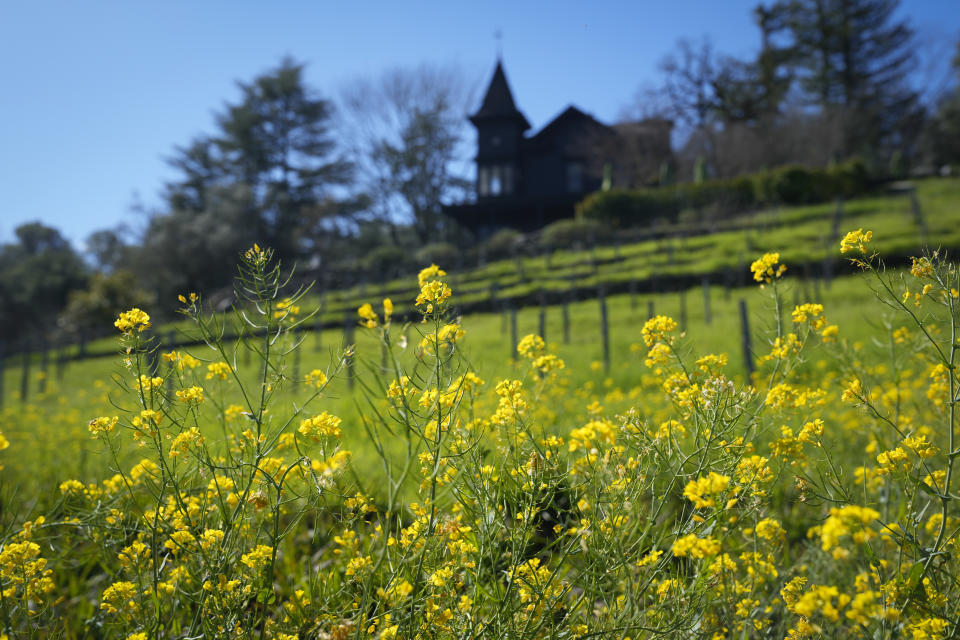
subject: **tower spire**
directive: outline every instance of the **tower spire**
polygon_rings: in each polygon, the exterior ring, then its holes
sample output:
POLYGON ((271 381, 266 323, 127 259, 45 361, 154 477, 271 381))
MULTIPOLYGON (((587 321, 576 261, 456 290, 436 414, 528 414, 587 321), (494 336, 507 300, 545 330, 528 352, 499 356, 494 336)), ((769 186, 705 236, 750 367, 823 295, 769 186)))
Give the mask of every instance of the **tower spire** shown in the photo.
POLYGON ((478 121, 495 119, 502 120, 518 120, 522 126, 522 132, 530 128, 530 124, 516 106, 504 72, 502 62, 498 60, 490 83, 480 108, 470 119, 476 125, 478 121))

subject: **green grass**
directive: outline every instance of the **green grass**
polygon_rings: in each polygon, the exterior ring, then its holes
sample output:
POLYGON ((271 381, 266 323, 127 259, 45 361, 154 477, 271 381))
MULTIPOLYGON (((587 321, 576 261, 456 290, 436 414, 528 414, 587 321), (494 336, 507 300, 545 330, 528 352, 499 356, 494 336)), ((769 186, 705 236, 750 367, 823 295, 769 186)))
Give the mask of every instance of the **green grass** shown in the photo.
MULTIPOLYGON (((686 300, 687 343, 698 354, 710 352, 729 354, 731 374, 742 377, 745 372, 738 301, 746 301, 750 314, 753 351, 761 354, 769 350, 774 314, 768 290, 755 286, 726 291, 717 286, 710 288, 711 324, 705 322, 703 290, 699 287, 682 292, 654 295, 618 295, 607 297, 611 362, 610 371, 604 371, 599 304, 594 300, 569 304, 569 343, 563 340, 562 307, 553 306, 546 309, 546 337, 551 349, 566 361, 565 379, 571 391, 560 405, 547 407, 553 427, 569 428, 569 421, 583 415, 585 407, 595 399, 614 411, 628 406, 641 393, 649 371, 643 364, 641 329, 652 301, 655 313, 669 315, 680 321, 681 296, 686 300)), ((3 408, 0 412, 0 430, 14 444, 5 457, 7 486, 26 495, 69 476, 85 480, 101 479, 112 474, 117 464, 87 432, 86 423, 95 416, 114 414, 131 403, 113 379, 130 377, 117 355, 67 363, 58 379, 54 367, 49 370, 46 394, 37 393, 40 373, 35 365, 31 370, 28 402, 18 401, 22 369, 11 359, 4 374, 3 408)), ((371 331, 356 330, 358 384, 351 393, 343 376, 333 381, 319 407, 344 418, 344 445, 354 452, 354 467, 361 475, 374 472, 379 464, 363 430, 363 416, 384 405, 379 398, 370 406, 362 387, 373 384, 380 365, 380 348, 371 331)), ((788 274, 783 283, 786 322, 794 301, 823 301, 829 321, 840 325, 842 336, 863 341, 883 335, 882 308, 858 275, 837 278, 816 297, 810 283, 788 274)), ((498 379, 523 376, 525 367, 513 361, 508 314, 477 313, 461 318, 467 335, 462 347, 468 362, 486 381, 489 394, 498 379)), ((344 339, 343 331, 328 329, 318 334, 305 334, 297 374, 302 377, 310 369, 333 367, 344 339)), ((539 331, 539 308, 528 308, 517 311, 517 338, 539 331)), ((419 336, 416 324, 404 327, 409 338, 400 358, 410 364, 419 336)), ((277 406, 290 411, 303 390, 293 388, 282 395, 277 406)), ((128 446, 120 463, 128 466, 137 460, 137 449, 128 446)), ((255 374, 241 356, 239 369, 243 378, 252 381, 255 374)), ((188 349, 197 358, 211 360, 214 355, 205 347, 188 349)), ((294 376, 294 362, 288 361, 288 374, 294 376)))
MULTIPOLYGON (((590 391, 569 394, 562 405, 550 409, 556 417, 580 415, 589 401, 637 394, 648 372, 642 363, 640 330, 652 303, 654 311, 681 319, 681 297, 686 301, 686 329, 695 352, 728 353, 731 373, 743 376, 744 362, 738 301, 743 299, 749 307, 754 352, 766 352, 772 332, 769 292, 749 283, 748 263, 765 250, 779 251, 786 265, 815 262, 828 255, 839 259, 837 243, 830 239, 835 206, 831 204, 756 213, 750 231, 723 231, 712 235, 641 242, 589 252, 563 251, 547 256, 522 259, 523 277, 519 276, 517 261, 498 261, 476 270, 450 275, 456 306, 488 298, 491 281, 500 284, 499 296, 525 296, 540 288, 558 290, 676 275, 711 273, 731 269, 746 286, 729 288, 715 284, 709 288, 712 323, 705 323, 702 287, 668 293, 607 296, 611 368, 604 372, 599 303, 595 299, 569 303, 569 342, 564 341, 561 307, 557 304, 546 308, 546 339, 567 364, 565 374, 570 388, 590 391)), ((32 355, 27 403, 19 402, 22 374, 19 358, 8 358, 3 376, 0 429, 17 447, 18 455, 6 455, 7 476, 19 487, 42 486, 40 478, 60 479, 67 473, 87 480, 105 476, 113 463, 87 435, 86 424, 94 416, 118 412, 110 404, 128 405, 113 378, 129 376, 122 367, 115 335, 88 344, 89 352, 111 355, 70 361, 60 371, 51 355, 45 394, 39 394, 40 357, 32 355)), ((784 300, 789 308, 794 302, 817 301, 825 304, 829 320, 840 325, 842 335, 865 342, 884 333, 881 321, 884 311, 857 274, 837 277, 830 284, 806 277, 803 269, 793 267, 784 280, 784 300)), ((904 255, 918 251, 924 241, 905 196, 868 198, 846 203, 841 231, 858 227, 874 229, 875 239, 871 246, 882 254, 904 255)), ((508 313, 468 313, 461 319, 468 336, 462 346, 469 362, 491 385, 498 379, 521 374, 513 360, 508 313)), ((926 215, 929 237, 942 247, 960 247, 960 180, 926 180, 918 184, 918 196, 926 215)), ((363 470, 375 464, 362 427, 361 409, 370 412, 358 385, 352 393, 341 378, 332 383, 323 407, 345 419, 345 444, 356 452, 356 467, 363 470)), ((412 276, 377 287, 331 292, 326 296, 324 319, 340 327, 362 302, 378 303, 381 295, 391 295, 398 309, 411 308, 417 280, 412 276)), ((331 366, 344 342, 343 328, 327 328, 320 332, 304 332, 299 373, 331 366)), ((369 333, 357 328, 358 374, 367 379, 380 365, 380 348, 369 333)), ((539 307, 517 310, 517 337, 539 332, 539 307)), ((405 327, 410 339, 404 357, 408 362, 419 339, 416 325, 405 327)), ((158 328, 160 337, 188 328, 185 322, 158 328)), ((212 357, 202 346, 188 349, 201 360, 212 357)), ((305 312, 321 300, 308 295, 302 306, 305 312)), ((253 377, 240 359, 241 374, 253 377)), ((293 393, 284 401, 289 408, 296 399, 293 393)))
MULTIPOLYGON (((732 221, 739 227, 706 235, 645 240, 589 250, 561 250, 548 254, 493 261, 481 267, 450 273, 449 281, 457 293, 456 304, 468 309, 477 304, 490 304, 492 287, 496 287, 498 305, 511 298, 519 307, 537 300, 539 292, 562 294, 573 288, 592 295, 599 285, 623 291, 631 281, 661 290, 668 286, 668 279, 709 277, 714 284, 747 285, 749 280, 748 266, 756 256, 766 251, 778 251, 785 263, 815 265, 808 275, 822 275, 822 264, 827 257, 842 266, 838 250, 839 239, 832 237, 836 204, 829 203, 756 212, 732 221)), ((908 195, 881 195, 844 202, 840 233, 859 227, 875 231, 874 248, 885 256, 918 253, 925 245, 960 250, 960 179, 924 179, 917 183, 917 198, 924 213, 926 234, 918 227, 908 195)), ((390 296, 400 313, 409 312, 417 291, 414 273, 387 282, 308 294, 303 307, 320 310, 315 321, 334 327, 342 326, 361 304, 390 296)), ((112 336, 91 341, 87 346, 89 354, 106 354, 114 348, 112 336)), ((162 338, 188 328, 183 321, 156 328, 162 338)), ((67 351, 77 353, 76 345, 67 351)))

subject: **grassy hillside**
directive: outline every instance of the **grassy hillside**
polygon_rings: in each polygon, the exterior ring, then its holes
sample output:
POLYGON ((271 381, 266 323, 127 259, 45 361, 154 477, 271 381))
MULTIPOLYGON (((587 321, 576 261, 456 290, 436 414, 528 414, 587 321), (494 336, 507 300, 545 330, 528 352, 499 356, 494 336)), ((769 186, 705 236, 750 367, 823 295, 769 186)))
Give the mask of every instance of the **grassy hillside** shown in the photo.
MULTIPOLYGON (((840 218, 835 203, 759 211, 733 221, 728 229, 705 235, 683 236, 684 226, 659 226, 650 230, 658 238, 581 250, 564 250, 492 261, 480 267, 451 272, 450 283, 458 292, 456 304, 467 313, 538 304, 542 294, 552 304, 564 299, 594 298, 599 286, 613 292, 658 292, 686 288, 706 277, 714 286, 733 287, 749 285, 748 265, 760 252, 776 251, 804 277, 823 279, 831 272, 843 273, 848 267, 836 251, 839 240, 834 231, 861 227, 875 230, 877 250, 886 256, 903 256, 918 253, 923 245, 960 249, 960 179, 927 179, 916 182, 916 199, 923 217, 918 220, 908 193, 878 195, 844 202, 840 218)), ((342 327, 347 318, 352 322, 356 308, 372 299, 390 297, 397 306, 397 314, 409 313, 416 291, 414 274, 404 278, 340 290, 314 291, 307 297, 305 307, 320 310, 315 323, 328 327, 342 327)), ((111 353, 112 338, 91 341, 86 347, 90 353, 111 353)), ((181 322, 157 329, 162 336, 187 327, 181 322)))
MULTIPOLYGON (((248 334, 256 354, 205 331, 211 346, 187 347, 151 371, 142 318, 128 315, 122 353, 70 364, 25 403, 8 398, 0 415, 0 523, 6 630, 61 629, 63 637, 84 637, 95 623, 105 639, 146 640, 148 630, 210 629, 204 635, 272 638, 327 637, 409 638, 504 637, 536 625, 531 637, 623 637, 627 629, 652 630, 638 637, 746 637, 752 628, 773 637, 855 637, 941 637, 955 618, 958 531, 951 483, 957 446, 958 270, 937 258, 906 271, 900 259, 878 274, 845 275, 817 285, 787 265, 786 276, 765 285, 709 289, 710 321, 701 287, 670 293, 608 296, 609 367, 605 366, 600 302, 587 300, 545 310, 546 346, 528 337, 515 360, 514 340, 541 329, 540 309, 457 316, 441 279, 424 283, 423 322, 358 329, 349 348, 335 328, 305 336, 271 313, 283 297, 264 293, 244 311, 272 332, 248 334), (741 303, 749 310, 752 353, 744 353, 741 303), (793 315, 793 302, 822 302, 824 307, 793 315), (434 634, 411 615, 415 608, 439 630, 434 634), (350 373, 342 367, 344 346, 357 364, 350 373), (748 361, 759 368, 751 381, 743 374, 748 361)), ((256 253, 245 264, 261 292, 275 289, 256 253)), ((871 248, 889 242, 890 228, 878 233, 871 248)), ((18 371, 6 371, 5 387, 15 387, 18 371)))
MULTIPOLYGON (((565 360, 567 366, 561 377, 564 385, 577 390, 549 407, 545 420, 551 424, 582 413, 587 405, 597 401, 612 411, 622 410, 651 391, 651 374, 644 364, 640 329, 651 311, 672 316, 680 323, 684 306, 690 346, 698 352, 726 353, 729 357, 731 375, 742 378, 745 369, 738 301, 745 300, 749 310, 753 352, 766 353, 774 332, 769 292, 753 285, 729 290, 719 286, 709 288, 711 323, 705 321, 704 292, 701 287, 663 294, 616 295, 608 297, 610 370, 604 370, 599 303, 593 299, 569 304, 569 342, 564 342, 562 308, 556 305, 546 308, 546 338, 551 350, 565 360)), ((69 475, 89 481, 111 473, 116 463, 87 432, 87 421, 98 415, 117 412, 113 405, 125 406, 124 394, 114 379, 129 379, 114 337, 114 355, 68 362, 59 374, 52 366, 46 381, 46 393, 38 393, 42 376, 34 363, 29 378, 30 392, 26 404, 17 400, 22 380, 22 368, 8 366, 4 379, 4 405, 0 415, 0 430, 25 453, 6 462, 8 478, 31 479, 69 475)), ((787 303, 817 300, 825 304, 827 317, 852 339, 866 345, 885 334, 883 310, 858 274, 843 276, 821 286, 818 296, 811 282, 788 270, 782 289, 787 303)), ((364 389, 380 372, 380 348, 371 333, 358 328, 354 335, 357 354, 355 370, 356 384, 350 390, 345 373, 333 381, 323 401, 325 409, 345 419, 344 439, 356 456, 355 468, 369 472, 375 463, 362 426, 362 414, 371 412, 364 389)), ((514 361, 509 313, 475 313, 461 318, 467 337, 462 346, 466 360, 490 382, 521 374, 524 364, 514 361)), ((345 341, 342 329, 328 329, 304 335, 299 362, 289 359, 287 375, 300 377, 314 368, 332 370, 345 341)), ((531 307, 517 311, 517 337, 539 332, 539 308, 531 307)), ((401 352, 410 362, 422 328, 415 324, 404 327, 408 347, 401 352)), ((184 350, 205 362, 215 356, 203 346, 184 350)), ((281 405, 290 407, 301 390, 292 384, 281 405)), ((237 363, 245 378, 253 378, 254 370, 242 356, 237 363)), ((131 463, 134 449, 123 462, 131 463)))
MULTIPOLYGON (((752 348, 758 353, 767 350, 772 334, 769 296, 750 282, 749 263, 761 252, 778 248, 789 269, 783 285, 787 305, 814 300, 825 303, 830 319, 864 344, 884 334, 883 308, 871 303, 872 291, 863 287, 858 275, 841 275, 829 282, 811 277, 811 271, 794 266, 819 261, 828 256, 845 266, 831 237, 835 210, 832 204, 756 214, 756 229, 600 248, 592 252, 560 251, 547 256, 489 263, 486 267, 450 276, 455 308, 489 299, 491 282, 498 283, 498 299, 525 296, 541 289, 583 288, 589 299, 568 303, 569 342, 564 341, 562 306, 555 304, 545 307, 546 341, 567 363, 564 383, 581 390, 553 409, 558 415, 574 415, 592 402, 624 401, 641 395, 648 372, 642 365, 640 328, 651 310, 682 320, 698 352, 728 353, 732 374, 741 376, 745 370, 738 302, 745 299, 751 315, 752 348), (663 293, 643 292, 608 295, 610 371, 604 370, 599 305, 592 287, 667 276, 730 273, 724 285, 715 276, 709 289, 710 325, 705 322, 705 290, 701 285, 663 293)), ((104 454, 85 434, 88 419, 109 411, 120 390, 111 378, 125 376, 114 335, 89 344, 88 351, 104 355, 58 366, 53 355, 44 382, 38 354, 31 357, 26 404, 18 400, 24 373, 17 358, 8 359, 4 375, 0 431, 11 435, 31 452, 7 462, 10 477, 31 478, 38 474, 61 474, 66 468, 80 478, 92 478, 105 473, 104 454)), ((377 286, 305 297, 302 314, 322 303, 322 318, 335 326, 304 334, 299 363, 290 362, 288 376, 333 365, 345 342, 344 317, 355 323, 357 306, 390 295, 399 312, 411 308, 416 289, 415 276, 377 286)), ((917 250, 924 242, 907 196, 886 196, 845 203, 841 230, 859 226, 875 230, 874 247, 883 254, 902 255, 917 250)), ((491 380, 515 375, 509 311, 467 313, 460 318, 468 336, 463 348, 468 362, 491 380)), ((960 184, 960 180, 928 180, 919 183, 918 197, 925 214, 927 233, 942 247, 960 246, 960 184)), ((354 428, 345 429, 347 440, 358 452, 357 466, 363 469, 362 384, 350 391, 344 378, 333 382, 325 402, 354 428)), ((379 346, 359 328, 354 335, 358 354, 356 370, 361 379, 380 366, 379 346)), ((517 310, 517 337, 539 332, 539 307, 530 305, 517 310)), ((175 329, 178 341, 190 342, 192 334, 185 322, 156 331, 163 338, 175 329)), ((417 341, 417 325, 407 325, 409 358, 417 341)), ((212 356, 204 347, 186 349, 204 361, 212 356)))

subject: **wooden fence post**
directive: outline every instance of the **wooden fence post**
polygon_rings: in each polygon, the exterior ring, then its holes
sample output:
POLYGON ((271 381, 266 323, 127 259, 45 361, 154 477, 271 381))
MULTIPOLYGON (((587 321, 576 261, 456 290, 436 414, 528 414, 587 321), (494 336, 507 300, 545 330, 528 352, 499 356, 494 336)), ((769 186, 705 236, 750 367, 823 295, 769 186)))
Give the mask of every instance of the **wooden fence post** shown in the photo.
POLYGON ((2 409, 4 401, 5 366, 6 360, 6 346, 4 342, 0 341, 0 409, 2 409))
POLYGON ((294 383, 300 380, 300 369, 301 351, 303 335, 301 327, 297 326, 293 332, 294 345, 295 345, 293 368, 293 379, 294 383))
MULTIPOLYGON (((350 348, 354 341, 354 316, 348 312, 345 315, 343 334, 343 347, 345 351, 350 348)), ((354 369, 355 353, 346 356, 346 377, 348 390, 352 391, 354 387, 354 369)))
POLYGON ((570 326, 569 309, 568 305, 569 301, 569 296, 564 296, 562 303, 562 313, 563 335, 563 340, 564 344, 569 344, 570 340, 570 326))
POLYGON ((315 317, 314 322, 314 351, 318 352, 322 350, 322 340, 323 322, 322 317, 325 304, 325 292, 321 297, 315 317))
POLYGON ((603 287, 598 287, 598 298, 600 307, 602 340, 603 352, 603 362, 605 372, 609 373, 610 367, 610 356, 609 333, 608 313, 604 290, 603 287))
POLYGON ((56 376, 58 381, 62 380, 64 376, 67 360, 67 344, 62 343, 57 353, 56 364, 56 376))
POLYGON ((20 399, 21 403, 25 403, 27 400, 29 392, 30 355, 29 348, 29 343, 25 341, 23 351, 21 352, 22 364, 21 386, 20 393, 20 399))
MULTIPOLYGON (((146 353, 146 359, 148 370, 148 375, 152 376, 156 376, 159 370, 160 362, 160 347, 159 340, 153 342, 146 353)), ((150 343, 152 335, 146 338, 146 342, 150 343)))
POLYGON ((647 318, 650 319, 654 317, 655 313, 655 306, 654 299, 652 298, 648 300, 647 307, 647 318))
POLYGON ((836 245, 840 239, 840 231, 842 220, 844 216, 844 200, 842 195, 837 197, 836 201, 836 205, 832 222, 831 236, 830 240, 832 245, 836 245))
POLYGON ((686 290, 681 290, 679 294, 680 298, 680 309, 679 313, 680 317, 680 326, 681 332, 686 332, 687 328, 687 315, 686 294, 686 290))
MULTIPOLYGON (((173 397, 174 391, 173 387, 174 385, 174 378, 173 371, 176 366, 175 362, 171 361, 167 367, 166 390, 168 397, 173 397)), ((175 341, 176 335, 174 329, 167 332, 167 343, 166 345, 169 350, 173 351, 175 347, 175 341)))
POLYGON ((916 187, 910 190, 911 209, 916 223, 921 233, 921 241, 925 246, 928 242, 928 230, 923 211, 916 193, 916 187))
POLYGON ((711 300, 710 282, 709 277, 704 276, 702 280, 702 287, 704 303, 704 320, 706 325, 710 325, 712 323, 711 300))
POLYGON ((41 374, 38 381, 38 393, 43 395, 46 391, 47 385, 47 379, 49 372, 49 344, 47 336, 45 334, 41 339, 41 374))
POLYGON ((539 295, 539 322, 538 327, 540 336, 546 343, 547 339, 546 318, 546 304, 544 291, 541 288, 539 295))
POLYGON ((510 326, 510 336, 511 340, 510 347, 510 358, 511 360, 516 358, 516 350, 518 338, 517 333, 517 309, 511 304, 509 308, 510 326))
POLYGON ((743 354, 748 383, 752 381, 753 375, 755 370, 752 352, 751 341, 751 335, 749 327, 749 321, 746 301, 743 299, 739 299, 739 306, 741 325, 741 334, 743 354))

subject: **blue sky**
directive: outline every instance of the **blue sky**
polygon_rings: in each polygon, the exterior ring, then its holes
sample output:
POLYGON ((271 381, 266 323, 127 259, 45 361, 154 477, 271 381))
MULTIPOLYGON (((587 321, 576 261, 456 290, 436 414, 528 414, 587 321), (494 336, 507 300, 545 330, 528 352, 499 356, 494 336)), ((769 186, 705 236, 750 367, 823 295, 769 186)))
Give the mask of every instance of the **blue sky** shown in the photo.
MULTIPOLYGON (((274 66, 285 54, 307 63, 307 80, 324 95, 331 96, 348 80, 396 66, 452 62, 486 83, 498 51, 493 33, 501 31, 504 64, 518 104, 536 129, 572 102, 604 121, 614 120, 633 100, 639 86, 656 82, 658 61, 682 38, 711 37, 718 52, 738 56, 752 55, 760 43, 749 13, 758 0, 672 0, 513 2, 278 1, 50 2, 39 0, 5 0, 0 8, 0 242, 11 240, 15 226, 35 219, 60 228, 78 247, 89 232, 125 222, 135 228, 143 221, 129 211, 136 194, 147 209, 158 205, 157 192, 172 174, 163 160, 175 146, 213 128, 213 111, 238 96, 234 85, 274 66)), ((940 67, 960 29, 960 4, 954 0, 905 0, 900 11, 910 18, 922 41, 934 45, 923 67, 940 67)))

